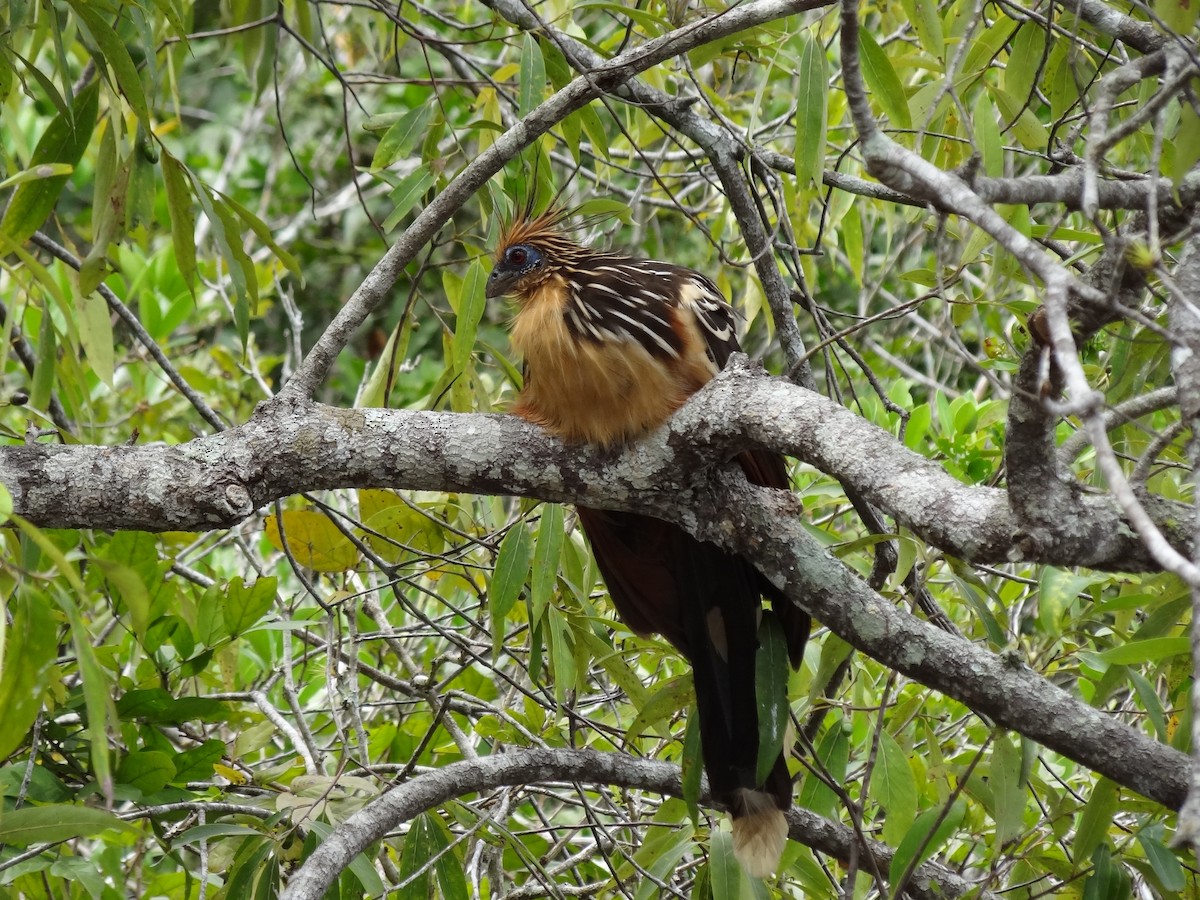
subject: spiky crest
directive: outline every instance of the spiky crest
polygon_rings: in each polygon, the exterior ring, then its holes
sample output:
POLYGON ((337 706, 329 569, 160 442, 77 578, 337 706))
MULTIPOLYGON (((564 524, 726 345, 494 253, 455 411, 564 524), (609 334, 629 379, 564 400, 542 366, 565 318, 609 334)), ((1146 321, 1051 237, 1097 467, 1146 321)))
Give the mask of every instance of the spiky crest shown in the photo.
POLYGON ((533 216, 531 203, 527 203, 525 209, 503 227, 495 253, 496 259, 502 259, 508 248, 520 244, 530 244, 543 252, 554 265, 569 264, 585 256, 595 256, 602 255, 582 245, 569 234, 573 229, 568 223, 574 211, 557 205, 552 205, 539 215, 533 216))

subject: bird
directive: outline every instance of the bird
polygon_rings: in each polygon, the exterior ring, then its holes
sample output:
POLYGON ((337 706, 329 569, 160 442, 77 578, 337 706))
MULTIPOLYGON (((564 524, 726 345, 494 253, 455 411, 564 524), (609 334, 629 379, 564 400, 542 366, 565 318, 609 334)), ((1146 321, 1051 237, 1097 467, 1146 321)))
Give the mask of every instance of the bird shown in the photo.
MULTIPOLYGON (((738 348, 736 313, 710 278, 685 266, 593 249, 575 239, 570 209, 554 204, 536 216, 530 202, 502 228, 485 290, 487 300, 508 296, 516 301, 509 342, 524 364, 524 380, 511 411, 568 443, 610 448, 629 445, 665 423, 686 400, 715 376, 738 348)), ((692 666, 703 761, 713 798, 731 811, 734 855, 751 876, 767 877, 776 871, 788 835, 784 812, 792 806, 792 783, 782 751, 764 782, 757 779, 758 713, 755 658, 764 597, 782 626, 792 668, 799 668, 810 629, 809 616, 783 596, 746 558, 695 538, 678 525, 646 515, 577 506, 577 515, 618 615, 635 634, 662 634, 692 666)), ((790 482, 783 456, 755 448, 736 457, 749 482, 786 490, 790 482)))

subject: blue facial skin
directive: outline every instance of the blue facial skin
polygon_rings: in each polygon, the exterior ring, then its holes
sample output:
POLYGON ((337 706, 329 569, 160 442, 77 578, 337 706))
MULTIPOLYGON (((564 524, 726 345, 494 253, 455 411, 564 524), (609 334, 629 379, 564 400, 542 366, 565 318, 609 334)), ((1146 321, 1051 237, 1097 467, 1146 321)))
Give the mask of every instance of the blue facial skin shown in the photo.
POLYGON ((544 260, 542 253, 536 248, 528 244, 516 244, 505 251, 503 259, 497 264, 489 276, 486 288, 485 295, 489 299, 501 296, 509 292, 520 278, 543 264, 544 260))

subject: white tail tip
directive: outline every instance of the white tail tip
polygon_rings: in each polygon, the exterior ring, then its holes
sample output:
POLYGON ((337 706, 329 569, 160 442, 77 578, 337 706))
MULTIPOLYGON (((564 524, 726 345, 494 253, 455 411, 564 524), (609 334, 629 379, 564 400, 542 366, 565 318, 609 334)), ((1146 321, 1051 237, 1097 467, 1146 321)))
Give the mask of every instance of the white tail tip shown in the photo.
POLYGON ((747 814, 734 818, 732 822, 733 847, 736 858, 750 876, 758 878, 768 878, 775 874, 787 841, 788 827, 784 814, 772 802, 760 803, 747 803, 747 814))

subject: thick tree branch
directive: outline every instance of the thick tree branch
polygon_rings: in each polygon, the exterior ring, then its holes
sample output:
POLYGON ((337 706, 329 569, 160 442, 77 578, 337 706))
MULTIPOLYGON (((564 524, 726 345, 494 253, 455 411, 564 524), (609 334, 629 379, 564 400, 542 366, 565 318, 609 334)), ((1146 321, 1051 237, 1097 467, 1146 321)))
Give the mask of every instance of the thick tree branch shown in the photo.
MULTIPOLYGON (((688 474, 751 445, 766 446, 810 464, 849 485, 923 539, 954 556, 979 564, 1010 561, 1016 525, 1003 490, 961 484, 936 463, 907 449, 895 437, 826 398, 744 366, 732 366, 681 410, 664 431, 620 455, 600 454, 586 447, 567 447, 513 417, 379 409, 348 410, 283 398, 263 405, 245 425, 183 444, 109 447, 38 444, 0 448, 0 479, 13 493, 16 511, 39 526, 159 530, 228 528, 275 499, 310 490, 355 487, 382 487, 503 494, 667 514, 673 508, 703 515, 711 511, 679 503, 679 494, 692 486, 688 474)), ((1118 508, 1106 497, 1083 495, 1075 507, 1058 509, 1063 527, 1043 537, 1029 561, 1124 571, 1154 570, 1153 561, 1123 523, 1118 508)), ((1186 525, 1176 525, 1175 539, 1181 548, 1189 544, 1186 525)), ((1171 511, 1184 522, 1185 506, 1171 511)))
MULTIPOLYGON (((677 797, 682 797, 681 770, 673 764, 636 758, 625 754, 583 750, 538 748, 494 755, 449 765, 420 775, 388 791, 353 815, 328 836, 290 879, 281 900, 318 900, 356 855, 400 825, 421 813, 457 797, 501 787, 561 782, 612 785, 640 789, 677 797)), ((855 852, 871 855, 878 871, 888 871, 893 850, 875 841, 860 840, 851 829, 795 807, 788 814, 790 838, 844 862, 855 852)), ((974 886, 955 873, 933 862, 918 867, 907 885, 907 895, 917 898, 954 898, 974 890, 974 886)), ((702 787, 701 803, 710 803, 706 782, 702 787)))
MULTIPOLYGON (((171 530, 220 527, 235 523, 272 499, 304 490, 356 486, 524 495, 648 513, 680 523, 696 535, 743 552, 792 599, 842 638, 884 663, 970 706, 982 714, 1170 807, 1183 802, 1187 758, 1077 700, 1032 672, 901 612, 873 591, 807 533, 801 499, 789 493, 754 488, 740 480, 700 477, 706 460, 727 458, 750 441, 796 456, 856 485, 870 501, 898 515, 934 543, 949 541, 970 560, 1004 555, 1012 525, 1003 491, 962 486, 933 463, 903 448, 893 437, 819 395, 734 365, 693 398, 667 426, 620 454, 599 454, 586 447, 566 447, 512 417, 366 409, 342 410, 300 400, 265 403, 246 425, 178 446, 70 447, 42 444, 0 449, 0 479, 11 489, 17 511, 41 525, 171 530)), ((1098 552, 1119 553, 1125 568, 1145 550, 1125 531, 1107 498, 1082 498, 1078 515, 1094 517, 1087 547, 1067 543, 1095 565, 1098 552)))

